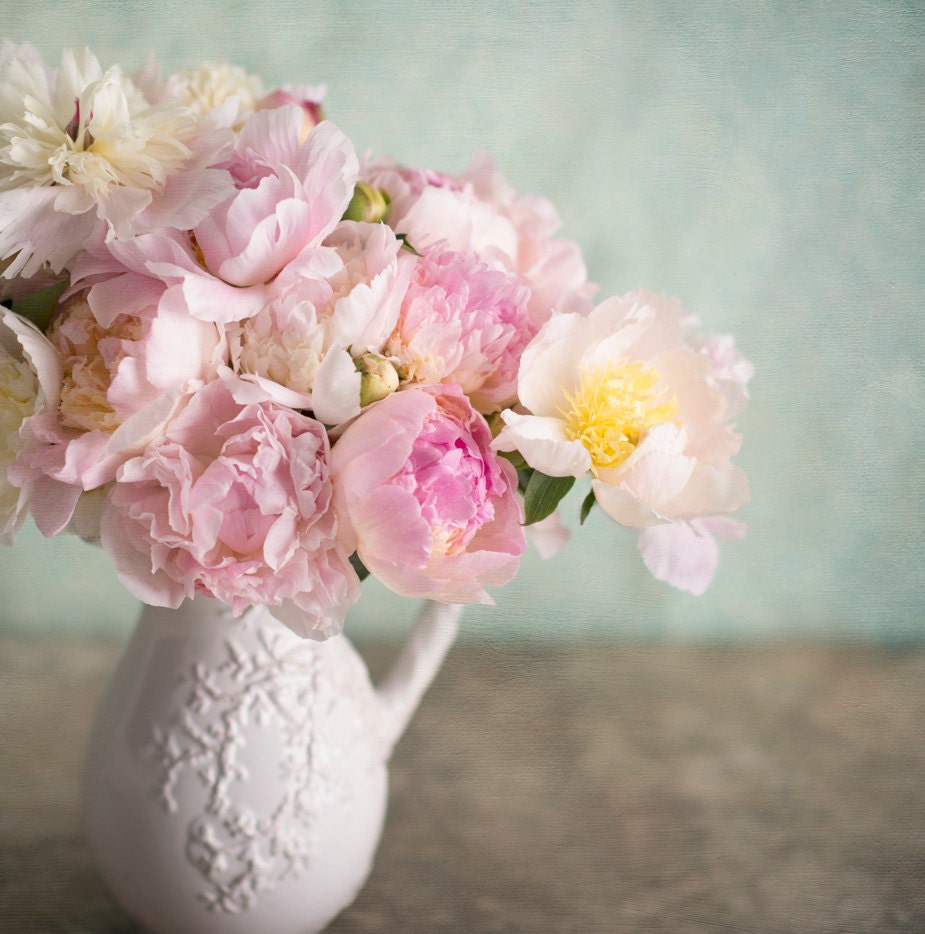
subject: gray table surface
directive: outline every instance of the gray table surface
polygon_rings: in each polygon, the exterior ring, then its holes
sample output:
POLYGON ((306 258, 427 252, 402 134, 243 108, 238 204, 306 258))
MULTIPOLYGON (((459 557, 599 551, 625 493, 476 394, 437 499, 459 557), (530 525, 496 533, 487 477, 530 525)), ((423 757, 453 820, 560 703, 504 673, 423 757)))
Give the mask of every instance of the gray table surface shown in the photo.
MULTIPOLYGON (((359 932, 556 932, 923 932, 925 922, 925 649, 785 645, 740 647, 588 646, 554 650, 456 646, 392 760, 390 813, 373 873, 357 902, 333 923, 332 934, 359 932)), ((77 775, 93 709, 120 647, 112 642, 5 638, 0 648, 0 931, 128 934, 136 929, 98 880, 82 835, 77 803, 77 775)), ((383 670, 392 649, 365 648, 373 673, 383 670)))

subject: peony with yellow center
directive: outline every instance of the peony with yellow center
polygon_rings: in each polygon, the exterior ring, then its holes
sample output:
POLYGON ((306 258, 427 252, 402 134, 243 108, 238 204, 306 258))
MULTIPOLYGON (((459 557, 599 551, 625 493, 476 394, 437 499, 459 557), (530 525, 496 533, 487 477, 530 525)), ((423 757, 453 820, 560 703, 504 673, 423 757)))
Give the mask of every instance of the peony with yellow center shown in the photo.
POLYGON ((621 524, 639 528, 727 514, 748 501, 748 488, 744 473, 730 462, 739 447, 739 437, 726 421, 739 409, 721 383, 713 378, 714 363, 710 356, 688 342, 684 329, 688 315, 676 301, 642 291, 606 300, 588 314, 554 314, 524 352, 518 376, 519 407, 501 413, 505 424, 495 441, 496 450, 519 452, 530 467, 551 477, 590 477, 595 496, 604 511, 621 524))

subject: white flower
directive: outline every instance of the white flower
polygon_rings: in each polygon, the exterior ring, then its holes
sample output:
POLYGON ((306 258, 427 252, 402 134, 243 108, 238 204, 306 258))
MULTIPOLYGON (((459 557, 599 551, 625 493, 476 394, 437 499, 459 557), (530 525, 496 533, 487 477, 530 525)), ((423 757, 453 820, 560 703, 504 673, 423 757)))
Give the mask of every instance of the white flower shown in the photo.
POLYGON ((219 126, 206 122, 176 101, 152 106, 131 80, 117 66, 105 71, 89 50, 63 52, 59 69, 48 69, 30 46, 7 46, 0 58, 0 259, 13 258, 3 271, 3 277, 32 276, 46 265, 59 273, 90 238, 101 234, 127 236, 150 225, 190 227, 233 189, 229 173, 207 167, 230 140, 219 126))
POLYGON ((54 350, 37 328, 8 310, 2 309, 0 313, 0 543, 12 544, 15 533, 22 524, 30 499, 30 490, 10 484, 7 474, 8 469, 16 460, 25 443, 21 432, 24 422, 50 405, 56 405, 61 376, 60 364, 54 350))
POLYGON ((258 76, 247 73, 243 68, 224 63, 204 63, 198 67, 177 72, 168 78, 165 87, 165 93, 198 114, 205 114, 234 97, 237 104, 236 124, 253 112, 264 93, 262 80, 258 76))
POLYGON ((604 511, 620 524, 640 529, 671 525, 673 533, 644 535, 639 542, 648 566, 662 579, 693 592, 702 592, 716 567, 711 532, 731 536, 727 526, 703 522, 731 513, 749 500, 746 474, 730 462, 741 441, 726 421, 739 410, 744 384, 734 385, 710 354, 687 342, 685 335, 686 314, 677 302, 641 291, 605 301, 586 316, 570 314, 553 316, 523 353, 518 382, 519 399, 527 414, 510 410, 501 413, 505 424, 494 445, 500 450, 518 450, 532 468, 550 476, 583 476, 590 471, 595 498, 604 511))

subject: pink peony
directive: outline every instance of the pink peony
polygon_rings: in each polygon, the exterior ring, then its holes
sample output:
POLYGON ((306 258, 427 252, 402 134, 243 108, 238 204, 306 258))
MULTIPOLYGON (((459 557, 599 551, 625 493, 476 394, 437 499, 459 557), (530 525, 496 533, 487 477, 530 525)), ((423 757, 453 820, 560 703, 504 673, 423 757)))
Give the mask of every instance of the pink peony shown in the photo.
POLYGON ((113 480, 119 464, 142 450, 168 420, 191 384, 213 377, 224 358, 224 341, 216 326, 193 319, 171 305, 169 293, 152 280, 143 280, 146 286, 132 296, 139 307, 125 314, 109 303, 113 296, 105 293, 95 314, 83 292, 65 301, 56 312, 47 338, 57 352, 61 377, 54 403, 24 425, 25 445, 10 476, 19 484, 30 488, 42 478, 55 484, 45 492, 40 510, 34 510, 39 528, 46 535, 58 534, 68 523, 80 491, 93 489, 113 480))
POLYGON ((580 247, 573 241, 555 236, 562 224, 558 212, 548 200, 535 194, 517 194, 497 170, 490 156, 484 153, 477 156, 463 177, 481 202, 488 204, 512 225, 516 233, 516 253, 511 256, 511 267, 530 281, 533 287, 532 312, 538 323, 544 322, 552 311, 586 314, 592 309, 591 300, 598 286, 587 281, 587 271, 580 247))
POLYGON ((300 140, 304 143, 313 129, 324 119, 322 104, 326 91, 325 86, 286 85, 272 91, 260 99, 256 104, 256 109, 274 109, 282 106, 293 105, 300 107, 303 113, 303 122, 300 134, 300 140))
POLYGON ((521 353, 536 330, 528 314, 530 289, 526 281, 482 262, 477 256, 436 248, 419 259, 403 302, 397 326, 386 347, 386 352, 393 357, 403 380, 428 384, 457 383, 481 412, 490 413, 513 401, 516 396, 517 372, 521 353))
POLYGON ((514 576, 525 545, 516 476, 509 463, 490 452, 490 430, 456 385, 406 388, 369 407, 345 431, 333 447, 332 458, 336 508, 349 524, 360 561, 385 585, 401 595, 453 602, 493 603, 483 587, 504 584, 514 576))
POLYGON ((369 163, 362 171, 363 180, 386 191, 391 201, 388 223, 419 251, 441 242, 458 252, 475 251, 482 260, 523 278, 531 284, 530 315, 536 326, 543 324, 553 311, 588 313, 596 286, 587 282, 587 271, 579 248, 574 242, 554 236, 561 225, 557 212, 547 200, 535 195, 517 195, 500 175, 487 155, 481 155, 463 175, 454 177, 428 171, 404 168, 383 159, 369 163))
POLYGON ((346 221, 339 224, 324 243, 336 252, 342 266, 329 279, 301 279, 250 318, 228 326, 233 362, 237 371, 285 404, 311 410, 325 424, 337 425, 359 414, 361 406, 362 375, 354 361, 368 353, 380 353, 397 320, 400 303, 407 286, 414 259, 386 225, 346 221))
POLYGON ((204 266, 217 277, 234 286, 245 287, 268 282, 287 266, 304 259, 309 251, 317 249, 339 221, 352 197, 357 173, 357 159, 349 139, 331 123, 320 125, 302 144, 302 109, 291 105, 257 112, 249 118, 235 141, 235 152, 229 167, 240 191, 210 214, 193 230, 204 266))
POLYGON ((335 229, 352 197, 358 164, 351 142, 331 123, 320 124, 304 145, 300 144, 301 111, 289 106, 254 113, 240 132, 229 168, 239 190, 207 214, 190 232, 166 230, 109 243, 102 250, 98 247, 76 267, 74 278, 100 282, 110 279, 113 291, 129 291, 121 281, 126 275, 141 275, 160 280, 178 295, 174 300, 192 318, 222 324, 248 319, 303 278, 317 279, 336 274, 342 265, 334 249, 322 245, 325 238, 335 229))
POLYGON ((229 374, 228 379, 213 380, 192 397, 158 440, 121 467, 102 521, 102 542, 126 588, 148 604, 175 607, 198 592, 230 604, 236 616, 252 605, 262 604, 300 635, 324 638, 341 631, 346 610, 359 596, 359 582, 338 536, 338 523, 331 505, 332 493, 327 435, 320 422, 272 402, 241 404, 235 397, 241 381, 229 374))

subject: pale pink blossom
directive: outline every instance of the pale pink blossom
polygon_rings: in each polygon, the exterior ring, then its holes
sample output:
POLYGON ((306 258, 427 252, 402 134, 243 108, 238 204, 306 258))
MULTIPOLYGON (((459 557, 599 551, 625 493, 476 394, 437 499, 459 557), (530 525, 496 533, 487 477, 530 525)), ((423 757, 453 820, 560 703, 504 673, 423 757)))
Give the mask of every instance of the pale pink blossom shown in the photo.
POLYGON ((480 155, 463 175, 455 176, 401 167, 385 160, 370 161, 362 171, 367 182, 386 191, 391 201, 388 223, 417 249, 422 251, 441 241, 458 252, 474 251, 485 261, 525 278, 531 285, 530 309, 533 322, 538 326, 545 322, 553 311, 588 313, 596 286, 587 282, 587 273, 581 251, 574 242, 555 236, 562 223, 550 202, 536 195, 517 195, 504 180, 487 155, 480 155))
POLYGON ((586 314, 591 310, 593 297, 598 287, 587 280, 587 271, 581 249, 577 243, 557 235, 562 225, 559 215, 552 203, 537 194, 518 194, 507 182, 498 170, 489 154, 479 153, 463 176, 481 201, 491 205, 514 226, 517 238, 517 252, 511 257, 513 269, 531 281, 533 288, 534 318, 544 322, 551 311, 563 313, 572 312, 586 314))
POLYGON ((234 366, 246 379, 252 379, 282 403, 313 411, 318 420, 331 425, 343 423, 361 412, 362 374, 356 363, 367 354, 379 354, 395 326, 414 260, 387 226, 346 221, 339 224, 324 243, 335 252, 340 265, 336 273, 326 279, 300 279, 252 317, 228 327, 234 366))
POLYGON ((121 467, 102 520, 102 542, 126 588, 148 604, 174 607, 199 592, 229 604, 237 616, 250 605, 263 604, 299 635, 323 638, 340 632, 348 606, 357 599, 360 584, 338 535, 338 522, 332 507, 328 440, 323 426, 312 418, 271 402, 240 403, 235 396, 241 382, 231 376, 209 383, 191 397, 159 438, 121 467))
POLYGON ((460 252, 475 251, 486 259, 511 269, 515 269, 518 249, 517 231, 513 223, 492 205, 479 199, 470 186, 428 185, 404 212, 393 201, 388 221, 392 227, 404 236, 415 249, 424 251, 438 243, 444 243, 450 249, 460 252))
POLYGON ((98 251, 75 269, 77 278, 117 278, 129 272, 156 278, 176 292, 191 317, 222 324, 247 319, 302 279, 322 278, 335 274, 342 266, 335 250, 322 244, 336 226, 352 196, 356 175, 356 157, 349 139, 329 122, 320 125, 304 145, 299 144, 300 109, 289 106, 254 113, 236 139, 235 157, 229 165, 239 189, 187 233, 167 230, 107 244, 105 256, 98 251))
POLYGON ((512 579, 525 546, 516 475, 510 464, 490 451, 490 433, 484 419, 473 410, 457 386, 447 385, 405 388, 372 405, 350 424, 333 446, 332 463, 337 508, 352 535, 358 557, 375 576, 397 594, 453 602, 493 602, 483 588, 503 584, 512 579))
POLYGON ((605 301, 586 316, 574 314, 554 316, 524 352, 517 389, 524 412, 509 410, 501 414, 505 424, 495 443, 498 450, 518 450, 530 466, 549 476, 583 476, 590 471, 595 498, 607 514, 623 525, 642 529, 665 524, 687 524, 689 528, 676 534, 669 550, 664 533, 650 538, 670 559, 655 561, 654 543, 643 549, 675 585, 694 590, 706 585, 716 562, 681 558, 677 549, 713 548, 712 539, 701 533, 708 528, 691 524, 728 514, 749 501, 746 473, 732 463, 741 441, 727 420, 739 410, 717 378, 711 356, 685 343, 685 312, 676 301, 639 291, 605 301), (690 570, 696 565, 700 578, 690 570))
POLYGON ((388 193, 390 204, 389 222, 402 219, 426 190, 433 188, 447 188, 459 192, 465 188, 465 183, 455 176, 429 169, 402 165, 387 157, 368 157, 360 167, 360 176, 365 182, 388 193))
POLYGON ((42 479, 58 483, 54 494, 46 493, 37 525, 47 535, 57 534, 69 523, 78 493, 111 482, 120 464, 140 451, 163 427, 190 386, 213 377, 224 360, 225 343, 216 326, 193 319, 172 305, 162 286, 160 296, 142 289, 134 296, 139 304, 147 297, 151 303, 128 314, 98 302, 98 317, 82 292, 65 301, 56 312, 49 330, 49 343, 57 353, 61 376, 54 403, 27 421, 24 432, 27 441, 13 472, 19 483, 32 487, 42 479))
POLYGON ((88 239, 98 235, 125 237, 139 231, 165 227, 190 228, 234 190, 228 171, 213 167, 231 143, 231 132, 213 119, 201 118, 176 102, 153 105, 117 66, 105 71, 89 50, 63 52, 59 69, 48 68, 32 47, 6 45, 0 60, 0 259, 8 260, 1 275, 31 277, 47 266, 55 273, 63 271, 88 239))
POLYGON ((488 264, 475 255, 442 249, 439 244, 419 258, 403 301, 397 326, 386 346, 386 352, 395 359, 402 380, 424 384, 457 383, 479 411, 490 413, 515 400, 519 357, 536 331, 529 313, 530 288, 526 281, 488 264))

